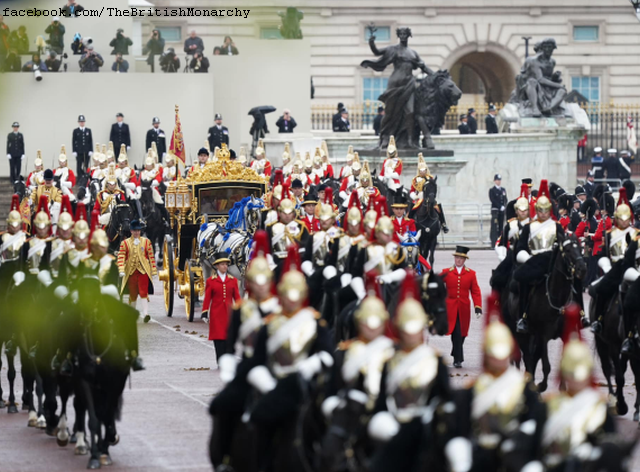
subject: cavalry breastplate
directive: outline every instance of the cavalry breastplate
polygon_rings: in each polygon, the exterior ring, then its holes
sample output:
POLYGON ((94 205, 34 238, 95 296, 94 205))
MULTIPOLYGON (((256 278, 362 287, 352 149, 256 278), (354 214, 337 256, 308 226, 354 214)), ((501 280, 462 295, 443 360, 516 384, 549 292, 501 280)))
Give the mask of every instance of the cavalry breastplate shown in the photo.
POLYGON ((415 417, 424 414, 427 402, 438 371, 438 358, 432 348, 423 344, 416 348, 412 352, 397 351, 388 364, 386 383, 387 397, 386 402, 389 410, 399 422, 404 423, 411 421, 415 417))
POLYGON ((68 251, 67 255, 70 265, 76 268, 79 266, 80 262, 84 260, 85 258, 89 256, 89 251, 87 247, 83 250, 79 250, 74 247, 68 251))
POLYGON ((14 235, 7 233, 3 234, 1 239, 2 245, 2 251, 0 254, 0 262, 17 261, 21 255, 22 247, 26 240, 26 234, 21 231, 14 235))
POLYGON ((29 241, 28 263, 29 269, 30 274, 38 274, 43 255, 46 250, 48 239, 31 238, 29 241))
POLYGON ((383 275, 391 273, 396 268, 395 266, 401 263, 403 259, 402 251, 396 243, 391 242, 384 246, 377 244, 372 244, 366 247, 366 261, 364 265, 365 273, 371 270, 377 269, 379 275, 383 275))
POLYGON ((517 243, 519 239, 522 228, 519 223, 518 219, 514 219, 509 222, 509 238, 508 242, 513 249, 517 243))
POLYGON ((394 353, 393 341, 381 335, 380 337, 366 344, 361 341, 357 340, 351 343, 346 353, 342 370, 342 374, 346 384, 351 388, 358 387, 358 380, 362 378, 362 387, 369 398, 368 406, 372 407, 380 392, 380 386, 383 368, 386 362, 393 357, 394 353))
POLYGON ((556 223, 550 219, 542 223, 535 221, 530 224, 529 250, 530 249, 533 256, 541 253, 547 252, 552 250, 557 237, 556 223))
POLYGON ((631 227, 625 230, 621 230, 615 227, 611 231, 609 236, 610 252, 611 262, 617 262, 623 258, 628 247, 627 238, 628 233, 631 237, 632 240, 635 236, 636 230, 631 227))
POLYGON ((272 227, 272 236, 271 240, 272 244, 272 251, 273 255, 281 259, 286 258, 288 247, 296 242, 300 238, 302 231, 300 224, 294 221, 285 226, 282 222, 275 223, 272 227))
POLYGON ((419 176, 418 176, 414 178, 412 183, 413 183, 414 190, 417 192, 422 192, 424 186, 426 182, 426 178, 419 176))
POLYGON ((341 228, 333 227, 326 231, 318 231, 313 235, 312 252, 312 260, 315 265, 322 267, 325 265, 325 259, 329 252, 330 246, 336 237, 341 237, 343 234, 341 228))
POLYGON ((67 240, 57 238, 52 241, 52 247, 50 260, 51 268, 52 273, 54 277, 58 276, 61 261, 64 254, 75 246, 71 239, 67 240))
POLYGON ((311 348, 317 336, 317 322, 314 316, 314 311, 310 309, 303 309, 290 318, 281 314, 275 315, 268 325, 267 355, 269 367, 276 377, 282 378, 298 370, 297 364, 308 357, 311 348))
POLYGON ((107 278, 111 269, 111 265, 113 262, 113 256, 107 255, 96 261, 96 260, 92 258, 85 259, 83 263, 88 273, 97 276, 100 281, 100 283, 104 285, 107 281, 107 278))
POLYGON ((359 235, 354 237, 344 235, 346 236, 341 237, 339 241, 338 257, 337 270, 344 273, 347 269, 347 265, 350 251, 353 246, 357 245, 359 250, 360 249, 365 246, 362 244, 367 240, 363 235, 359 235))

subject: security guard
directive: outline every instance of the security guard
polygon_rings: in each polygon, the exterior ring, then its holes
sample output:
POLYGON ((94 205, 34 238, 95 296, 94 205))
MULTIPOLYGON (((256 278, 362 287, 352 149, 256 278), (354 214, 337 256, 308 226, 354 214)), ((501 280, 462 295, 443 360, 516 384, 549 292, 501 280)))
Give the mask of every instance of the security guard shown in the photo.
POLYGON ((23 134, 19 132, 19 123, 15 121, 12 125, 13 131, 7 136, 7 157, 10 162, 10 173, 11 181, 14 182, 20 178, 21 167, 21 163, 25 156, 25 150, 23 134))
POLYGON ((84 115, 79 115, 78 120, 79 127, 74 130, 72 136, 72 152, 77 161, 76 176, 79 178, 88 171, 90 163, 90 158, 93 153, 93 142, 91 130, 85 127, 86 120, 84 115))
POLYGON ((215 125, 209 128, 208 133, 208 141, 211 149, 222 148, 222 143, 225 143, 228 147, 230 141, 228 128, 222 125, 222 118, 221 114, 217 113, 215 115, 215 125))
POLYGON ((489 191, 489 198, 491 202, 491 247, 495 247, 498 238, 503 227, 505 210, 508 201, 506 189, 501 186, 501 181, 502 179, 500 174, 496 174, 494 177, 494 185, 489 191))
POLYGON ((152 121, 153 127, 147 132, 146 139, 146 146, 145 150, 152 148, 152 143, 156 143, 158 157, 163 160, 166 152, 166 145, 165 132, 159 127, 160 123, 160 119, 158 117, 154 117, 152 121))
POLYGON ((489 104, 488 113, 485 117, 485 124, 486 134, 496 134, 499 132, 495 117, 496 115, 496 108, 493 104, 489 104))
POLYGON ((131 144, 129 125, 123 122, 124 115, 121 113, 117 113, 116 117, 117 123, 112 124, 109 141, 113 143, 115 149, 121 149, 121 146, 125 144, 127 152, 130 148, 131 144))

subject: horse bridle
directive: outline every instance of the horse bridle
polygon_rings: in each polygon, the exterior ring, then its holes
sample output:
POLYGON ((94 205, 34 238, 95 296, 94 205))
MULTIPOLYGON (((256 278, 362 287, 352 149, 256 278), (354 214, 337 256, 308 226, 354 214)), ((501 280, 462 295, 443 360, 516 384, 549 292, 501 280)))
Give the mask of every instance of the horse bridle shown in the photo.
MULTIPOLYGON (((559 311, 563 313, 566 306, 568 306, 573 296, 575 290, 573 284, 575 277, 575 262, 571 261, 570 258, 565 258, 565 251, 564 247, 569 244, 571 244, 577 247, 576 243, 573 239, 569 238, 563 241, 559 246, 559 256, 562 257, 564 263, 567 267, 569 271, 569 274, 565 274, 562 270, 559 270, 560 273, 566 280, 571 282, 571 289, 566 302, 560 307, 556 307, 551 300, 549 282, 551 278, 551 272, 546 278, 545 289, 547 300, 551 308, 559 311)), ((579 259, 583 259, 581 255, 579 259)), ((552 266, 551 270, 553 270, 552 266)))

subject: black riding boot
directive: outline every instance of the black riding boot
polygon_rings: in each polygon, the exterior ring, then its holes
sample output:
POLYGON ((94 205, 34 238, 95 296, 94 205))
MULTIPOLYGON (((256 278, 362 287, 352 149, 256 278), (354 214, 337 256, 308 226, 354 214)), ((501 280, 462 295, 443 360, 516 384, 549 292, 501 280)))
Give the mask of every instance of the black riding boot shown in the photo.
POLYGON ((603 328, 603 324, 602 324, 604 312, 607 306, 607 297, 601 294, 602 295, 596 295, 595 299, 591 299, 595 302, 595 308, 594 312, 596 317, 596 320, 592 322, 590 328, 593 333, 597 334, 602 332, 603 328))
POLYGON ((581 280, 576 278, 574 281, 574 298, 575 302, 579 305, 580 309, 580 314, 581 324, 583 328, 589 327, 591 323, 589 319, 586 315, 584 309, 583 289, 581 280))
POLYGON ((529 288, 528 284, 524 283, 520 283, 520 292, 519 299, 521 318, 517 321, 516 328, 516 332, 523 334, 527 334, 529 331, 526 311, 528 302, 529 292, 529 288))
POLYGON ((439 219, 442 227, 443 231, 445 234, 449 232, 448 225, 447 227, 445 216, 443 211, 442 204, 439 203, 438 206, 439 211, 438 212, 439 219))

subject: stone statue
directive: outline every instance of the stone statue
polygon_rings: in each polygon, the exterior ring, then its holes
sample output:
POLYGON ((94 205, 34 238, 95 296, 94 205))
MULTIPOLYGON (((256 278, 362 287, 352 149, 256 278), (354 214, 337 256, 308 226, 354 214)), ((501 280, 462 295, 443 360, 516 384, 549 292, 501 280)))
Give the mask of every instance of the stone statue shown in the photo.
POLYGON ((560 71, 554 72, 556 62, 552 57, 553 51, 558 47, 554 38, 547 38, 533 46, 536 56, 531 56, 526 59, 520 73, 516 78, 516 87, 511 96, 510 103, 516 104, 521 117, 562 116, 567 115, 564 99, 567 94, 566 88, 563 84, 560 71))
POLYGON ((288 7, 286 12, 278 12, 278 14, 282 20, 282 24, 280 27, 280 32, 283 38, 288 39, 302 39, 303 37, 300 27, 300 22, 304 17, 303 12, 293 7, 288 7))
POLYGON ((418 80, 419 84, 416 91, 415 104, 415 113, 417 124, 414 133, 414 144, 419 142, 420 131, 423 135, 423 147, 429 149, 435 148, 431 135, 438 132, 438 130, 443 127, 446 114, 450 107, 457 104, 462 94, 461 90, 456 86, 447 70, 438 70, 437 72, 422 79, 418 80))
POLYGON ((389 79, 386 91, 378 99, 385 103, 385 115, 381 123, 379 149, 386 149, 388 145, 390 136, 395 136, 396 144, 399 149, 408 148, 418 148, 418 143, 414 138, 415 122, 414 113, 415 109, 414 104, 416 92, 416 80, 413 74, 413 70, 418 69, 431 76, 434 72, 424 64, 417 53, 408 47, 408 38, 412 36, 411 29, 406 27, 399 28, 395 31, 399 39, 399 44, 380 49, 375 46, 375 25, 371 24, 369 28, 370 32, 369 44, 372 51, 376 56, 382 56, 379 60, 375 61, 366 60, 361 63, 361 67, 370 68, 379 72, 384 71, 389 65, 393 63, 394 71, 389 79))

